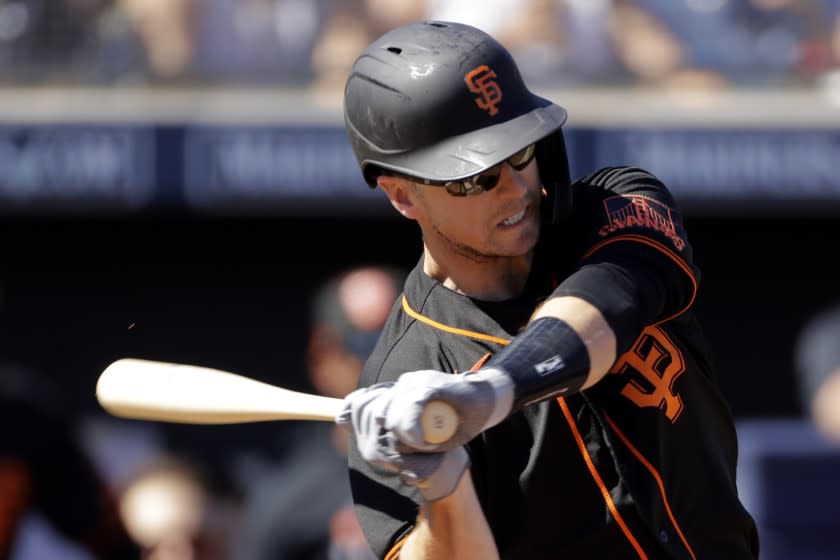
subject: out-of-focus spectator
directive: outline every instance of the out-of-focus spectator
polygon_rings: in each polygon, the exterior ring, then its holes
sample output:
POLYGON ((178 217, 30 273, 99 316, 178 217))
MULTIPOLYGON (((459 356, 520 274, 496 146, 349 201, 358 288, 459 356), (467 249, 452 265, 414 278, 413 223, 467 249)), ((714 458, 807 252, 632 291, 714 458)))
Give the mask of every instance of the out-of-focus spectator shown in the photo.
POLYGON ((66 82, 94 74, 99 50, 99 19, 109 8, 113 0, 0 0, 0 81, 66 82))
MULTIPOLYGON (((4 364, 0 369, 0 558, 10 558, 26 515, 37 511, 56 533, 94 558, 105 560, 138 560, 141 553, 137 545, 129 536, 117 512, 115 496, 86 452, 74 431, 75 425, 60 417, 61 405, 55 399, 41 400, 48 394, 49 384, 34 372, 14 365, 4 364)), ((34 543, 30 552, 37 553, 38 544, 34 543)))
MULTIPOLYGON (((239 545, 235 553, 236 560, 372 560, 373 556, 359 526, 351 505, 347 466, 347 433, 328 423, 304 422, 296 426, 296 446, 283 463, 272 466, 252 484, 244 515, 239 545)), ((354 389, 363 363, 375 344, 382 327, 402 288, 403 272, 380 266, 362 266, 339 273, 319 288, 313 300, 309 342, 306 352, 309 378, 315 391, 326 396, 341 398, 354 389)))
MULTIPOLYGON (((357 379, 365 360, 376 342, 392 306, 402 289, 403 272, 383 266, 365 266, 346 271, 327 281, 317 292, 312 303, 312 317, 306 361, 310 379, 317 393, 341 399, 356 388, 357 379)), ((340 429, 336 434, 345 434, 340 429)))
POLYGON ((424 19, 427 15, 424 2, 415 0, 332 0, 327 4, 325 24, 319 33, 312 52, 310 63, 312 71, 312 79, 309 85, 313 94, 326 105, 340 105, 344 82, 354 59, 353 53, 363 49, 372 39, 391 27, 400 25, 407 22, 424 19))
POLYGON ((551 85, 603 85, 615 82, 622 78, 621 68, 610 35, 610 13, 614 9, 612 0, 566 0, 561 2, 533 2, 547 6, 540 11, 532 10, 532 18, 541 22, 543 50, 548 52, 544 57, 562 64, 553 68, 529 70, 532 66, 530 52, 534 47, 526 42, 525 48, 518 49, 518 57, 526 79, 529 83, 551 85), (552 36, 551 29, 559 19, 561 25, 559 33, 563 35, 562 49, 557 44, 557 31, 552 36), (554 17, 543 12, 553 10, 554 17), (546 40, 546 36, 555 38, 546 40))
POLYGON ((660 80, 680 67, 684 57, 683 46, 665 24, 631 0, 616 0, 614 10, 611 14, 611 34, 619 57, 629 72, 644 81, 650 82, 660 80))
POLYGON ((831 67, 831 50, 830 39, 832 31, 831 24, 836 8, 836 0, 749 0, 755 9, 766 14, 777 14, 786 19, 786 26, 792 29, 797 35, 795 72, 800 79, 810 80, 825 73, 831 67))
POLYGON ((809 318, 801 330, 795 344, 795 372, 804 411, 813 421, 816 426, 825 436, 840 444, 840 301, 809 318))
POLYGON ((325 24, 318 34, 311 56, 310 63, 312 75, 309 87, 316 99, 326 104, 340 105, 340 96, 343 86, 343 82, 352 63, 352 49, 367 43, 371 35, 364 0, 353 0, 348 2, 334 1, 329 3, 325 24))
POLYGON ((837 2, 838 5, 831 11, 830 24, 830 48, 832 64, 836 67, 840 67, 840 2, 837 2))
POLYGON ((201 83, 240 85, 259 85, 276 84, 288 86, 301 86, 311 80, 310 56, 326 15, 325 0, 200 0, 195 7, 196 52, 193 66, 195 74, 201 83))
POLYGON ((334 2, 328 10, 326 22, 313 51, 312 61, 313 79, 311 85, 313 92, 328 103, 339 103, 345 80, 354 58, 348 54, 361 50, 374 38, 405 23, 427 19, 465 23, 493 33, 520 62, 520 69, 528 80, 538 86, 580 84, 595 80, 606 80, 617 65, 608 37, 606 22, 610 6, 609 0, 570 0, 566 2, 546 0, 427 0, 358 0, 350 2, 334 2))
POLYGON ((824 0, 830 6, 823 18, 828 28, 828 33, 827 42, 829 58, 829 66, 817 79, 817 85, 835 105, 840 105, 840 1, 836 0, 824 0))
POLYGON ((362 8, 370 27, 370 31, 373 37, 379 36, 386 31, 402 24, 413 21, 418 21, 428 18, 429 14, 427 6, 429 0, 364 0, 362 8))
POLYGON ((427 0, 427 15, 430 19, 462 23, 479 28, 491 35, 508 48, 518 44, 522 39, 518 29, 522 21, 526 19, 532 4, 532 0, 427 0))
POLYGON ((172 80, 183 77, 189 74, 194 55, 195 41, 194 22, 196 6, 194 0, 117 0, 118 6, 128 19, 143 45, 150 74, 154 79, 172 80))
MULTIPOLYGON (((573 26, 582 21, 573 17, 581 14, 579 4, 546 0, 428 0, 428 19, 456 22, 474 26, 490 34, 506 47, 517 60, 524 79, 535 85, 559 85, 572 81, 571 53, 577 40, 576 33, 582 29, 573 26)), ((596 50, 590 54, 597 58, 602 51, 596 50)), ((592 0, 595 5, 604 3, 592 0)))
POLYGON ((176 455, 162 455, 139 469, 119 493, 119 511, 130 534, 143 548, 143 560, 226 560, 232 557, 231 545, 238 527, 241 504, 238 493, 228 484, 220 485, 193 463, 176 455))
POLYGON ((612 27, 619 55, 627 68, 641 83, 660 85, 687 85, 710 88, 725 86, 776 86, 794 83, 799 79, 800 59, 815 29, 813 22, 823 11, 812 2, 789 2, 785 0, 677 0, 666 2, 654 0, 616 0, 612 27))
POLYGON ((413 20, 436 19, 472 24, 493 34, 512 52, 527 80, 537 86, 670 85, 761 87, 810 84, 840 67, 838 0, 462 0, 49 0, 0 0, 0 80, 12 84, 88 84, 117 83, 161 85, 306 87, 326 102, 337 101, 349 64, 347 54, 388 30, 413 20))

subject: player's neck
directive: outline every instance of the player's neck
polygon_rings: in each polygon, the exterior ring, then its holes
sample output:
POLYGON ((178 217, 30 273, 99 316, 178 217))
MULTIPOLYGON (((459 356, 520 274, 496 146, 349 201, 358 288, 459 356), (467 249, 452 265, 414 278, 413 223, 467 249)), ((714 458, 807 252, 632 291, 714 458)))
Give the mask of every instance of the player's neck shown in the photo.
POLYGON ((523 256, 501 258, 480 262, 458 255, 448 254, 444 256, 432 254, 425 246, 423 270, 426 274, 448 288, 470 297, 487 301, 503 301, 520 295, 524 289, 530 270, 533 253, 523 256))

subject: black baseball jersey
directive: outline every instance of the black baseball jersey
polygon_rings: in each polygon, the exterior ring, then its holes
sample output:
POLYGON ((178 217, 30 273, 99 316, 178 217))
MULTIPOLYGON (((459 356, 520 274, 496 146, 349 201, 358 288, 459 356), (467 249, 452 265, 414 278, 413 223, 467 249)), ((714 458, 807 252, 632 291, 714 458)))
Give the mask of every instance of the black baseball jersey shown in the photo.
MULTIPOLYGON (((422 260, 410 274, 378 344, 363 370, 360 386, 395 380, 403 372, 424 369, 465 372, 500 350, 525 325, 535 306, 551 295, 576 295, 596 305, 616 331, 620 356, 602 381, 583 392, 530 405, 468 443, 472 474, 479 499, 503 559, 576 559, 615 558, 744 559, 757 557, 758 543, 754 522, 738 498, 735 482, 737 439, 730 412, 715 384, 706 343, 691 310, 700 277, 677 209, 667 189, 651 175, 637 168, 607 168, 574 183, 572 214, 562 225, 544 224, 524 294, 505 302, 481 302, 448 289, 422 272, 422 260)), ((371 468, 351 445, 350 477, 357 514, 373 550, 382 558, 394 556, 415 523, 421 496, 400 483, 398 476, 371 468)))

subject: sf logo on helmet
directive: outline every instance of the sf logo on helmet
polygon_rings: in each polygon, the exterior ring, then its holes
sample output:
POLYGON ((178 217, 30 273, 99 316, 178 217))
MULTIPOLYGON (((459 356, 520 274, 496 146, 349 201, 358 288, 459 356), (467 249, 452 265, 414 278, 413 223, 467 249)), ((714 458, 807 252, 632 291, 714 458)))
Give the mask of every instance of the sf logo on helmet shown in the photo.
POLYGON ((496 106, 502 101, 502 92, 497 82, 492 79, 496 77, 496 73, 490 69, 487 65, 480 65, 466 74, 465 79, 466 84, 469 90, 474 93, 480 95, 475 100, 476 104, 482 109, 488 111, 489 115, 493 116, 497 114, 499 110, 496 106))

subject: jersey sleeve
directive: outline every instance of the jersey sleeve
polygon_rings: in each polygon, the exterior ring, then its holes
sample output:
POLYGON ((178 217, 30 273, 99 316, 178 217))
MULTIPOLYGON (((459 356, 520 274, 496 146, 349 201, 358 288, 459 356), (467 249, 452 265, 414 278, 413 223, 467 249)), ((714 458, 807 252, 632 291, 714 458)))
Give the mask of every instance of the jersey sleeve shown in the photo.
MULTIPOLYGON (((620 354, 627 350, 644 327, 668 321, 689 309, 695 299, 698 288, 700 273, 693 261, 693 252, 683 225, 682 217, 671 194, 662 182, 642 169, 630 167, 615 167, 604 169, 577 181, 573 187, 573 208, 566 234, 570 232, 575 262, 571 273, 560 282, 553 295, 574 295, 590 302, 602 312, 616 334, 620 354)), ((559 243, 569 243, 570 239, 562 239, 559 243)))

